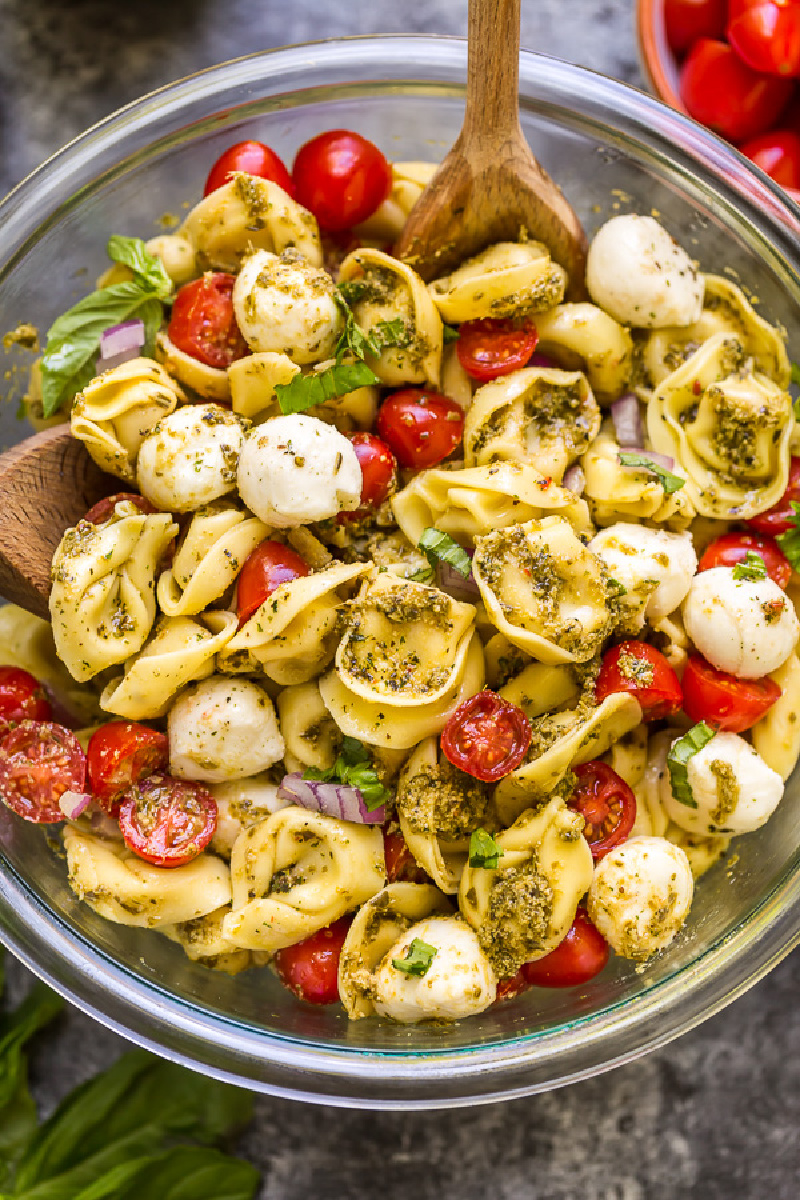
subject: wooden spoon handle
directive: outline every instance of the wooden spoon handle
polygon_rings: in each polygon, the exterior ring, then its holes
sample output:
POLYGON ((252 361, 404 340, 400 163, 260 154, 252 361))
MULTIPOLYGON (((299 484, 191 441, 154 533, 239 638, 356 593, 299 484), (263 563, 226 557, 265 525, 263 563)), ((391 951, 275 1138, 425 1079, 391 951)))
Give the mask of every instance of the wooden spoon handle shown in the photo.
POLYGON ((469 0, 468 33, 468 78, 465 116, 462 136, 473 152, 478 149, 497 150, 498 140, 510 137, 520 137, 518 90, 519 86, 520 0, 469 0))

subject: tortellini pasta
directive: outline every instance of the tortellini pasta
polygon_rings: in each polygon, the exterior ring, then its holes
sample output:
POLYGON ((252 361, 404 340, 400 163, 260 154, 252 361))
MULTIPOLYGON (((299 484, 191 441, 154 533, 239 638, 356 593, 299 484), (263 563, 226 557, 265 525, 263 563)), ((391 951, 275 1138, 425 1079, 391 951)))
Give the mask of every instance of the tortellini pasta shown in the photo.
POLYGON ((274 813, 290 805, 291 801, 278 796, 278 784, 269 780, 268 772, 246 778, 208 784, 208 788, 217 805, 217 823, 211 843, 211 849, 229 862, 235 841, 243 831, 264 820, 274 813))
MULTIPOLYGON (((580 461, 586 478, 584 492, 594 522, 601 527, 632 519, 645 520, 679 530, 687 528, 696 514, 696 509, 689 496, 688 488, 682 487, 667 495, 658 477, 641 469, 621 465, 619 458, 621 448, 607 430, 602 430, 580 461)), ((673 472, 679 474, 679 469, 673 468, 673 472)))
POLYGON ((231 388, 229 376, 225 369, 213 366, 187 353, 174 344, 166 331, 161 330, 156 336, 155 345, 156 358, 163 368, 188 389, 206 400, 227 403, 231 397, 231 388))
POLYGON ((412 208, 437 169, 435 164, 415 161, 392 163, 392 181, 389 195, 372 215, 354 228, 354 233, 364 245, 372 241, 380 243, 393 243, 398 237, 412 208))
POLYGON ((284 760, 289 772, 309 767, 324 770, 333 766, 340 739, 340 734, 322 699, 318 682, 314 680, 284 688, 276 699, 281 729, 286 745, 284 760))
POLYGON ((251 965, 252 957, 249 951, 238 949, 222 933, 223 918, 230 910, 228 905, 206 915, 172 925, 159 926, 159 932, 180 944, 189 959, 232 975, 237 974, 251 965))
POLYGON ((52 625, 41 618, 12 604, 5 604, 0 607, 0 662, 26 670, 51 690, 54 696, 82 725, 89 726, 102 719, 97 697, 90 689, 78 686, 56 651, 52 625))
POLYGON ((629 331, 600 308, 588 303, 564 303, 538 315, 536 321, 539 352, 552 356, 567 369, 579 368, 585 372, 593 392, 603 402, 615 399, 624 391, 630 381, 633 363, 633 342, 629 331))
POLYGON ((537 242, 518 243, 505 242, 495 244, 462 264, 449 275, 435 280, 429 286, 429 291, 444 321, 459 324, 470 320, 534 314, 550 309, 562 301, 566 286, 566 272, 551 258, 546 246, 537 242))
POLYGON ((158 605, 167 616, 194 616, 213 606, 233 582, 247 558, 268 535, 270 529, 260 521, 228 501, 217 501, 197 509, 175 554, 171 566, 159 576, 157 590, 158 605))

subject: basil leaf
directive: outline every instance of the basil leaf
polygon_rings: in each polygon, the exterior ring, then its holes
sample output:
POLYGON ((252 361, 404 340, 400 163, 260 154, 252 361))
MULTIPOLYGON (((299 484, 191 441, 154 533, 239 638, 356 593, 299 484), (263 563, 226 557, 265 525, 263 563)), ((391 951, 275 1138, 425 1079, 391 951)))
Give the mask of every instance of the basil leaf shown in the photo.
POLYGON ((346 394, 361 387, 377 384, 379 379, 365 363, 359 361, 354 363, 337 363, 324 371, 308 375, 296 374, 288 384, 276 384, 275 391, 282 414, 296 413, 346 394))
MULTIPOLYGON (((252 1200, 259 1188, 260 1175, 257 1169, 249 1163, 233 1158, 216 1150, 205 1148, 177 1147, 149 1159, 144 1170, 139 1173, 139 1183, 135 1188, 132 1181, 113 1194, 114 1200, 143 1200, 143 1196, 156 1197, 160 1200, 252 1200)), ((96 1200, 87 1194, 77 1200, 96 1200)))
POLYGON ((143 284, 159 299, 166 299, 171 295, 173 288, 172 282, 160 259, 148 251, 143 240, 139 238, 120 235, 112 235, 107 244, 107 253, 112 260, 130 268, 143 284))
POLYGON ((618 581, 614 578, 608 576, 607 582, 609 587, 613 588, 617 597, 620 597, 627 594, 627 589, 618 581))
POLYGON ((800 570, 800 502, 790 501, 793 514, 790 518, 791 528, 775 537, 777 543, 795 571, 800 570))
POLYGON ((647 471, 658 478, 663 488, 665 495, 670 495, 684 487, 686 481, 679 476, 667 470, 645 455, 634 452, 620 451, 618 455, 618 459, 622 466, 636 467, 647 471))
MULTIPOLYGON (((37 983, 14 1013, 0 1015, 0 1187, 6 1187, 14 1172, 14 1164, 35 1130, 37 1123, 36 1107, 28 1088, 27 1077, 27 1060, 23 1050, 26 1042, 61 1011, 63 1003, 49 988, 37 983)), ((0 972, 0 988, 2 988, 2 972, 0 972)))
POLYGON ((459 329, 443 322, 443 344, 446 345, 458 340, 460 332, 459 329))
POLYGON ((741 580, 756 581, 765 579, 767 575, 766 565, 762 556, 752 551, 747 551, 744 559, 734 565, 732 573, 734 580, 741 580))
POLYGON ((365 746, 360 740, 349 735, 344 735, 339 755, 345 764, 349 766, 364 763, 368 763, 372 760, 370 754, 365 746))
POLYGON ((337 284, 337 289, 340 294, 348 304, 356 303, 372 294, 373 286, 367 279, 357 279, 342 281, 337 284))
POLYGON ((377 322, 370 331, 370 335, 378 341, 380 348, 391 347, 403 348, 409 345, 412 339, 407 323, 399 316, 391 320, 377 322))
POLYGON ((689 782, 687 765, 690 759, 707 745, 715 735, 715 731, 701 721, 674 743, 667 756, 667 762, 673 795, 677 801, 687 807, 697 809, 698 805, 693 796, 689 782))
MULTIPOLYGON (((800 421, 800 397, 797 397, 793 402, 793 412, 795 421, 800 421)), ((793 365, 793 370, 800 370, 794 363, 793 365)), ((796 381, 800 383, 800 380, 796 381)))
POLYGON ((309 767, 304 770, 302 778, 327 782, 336 781, 344 785, 356 788, 360 791, 366 807, 370 812, 380 807, 390 796, 390 792, 384 787, 372 762, 370 751, 357 739, 345 734, 339 754, 333 767, 325 769, 309 767))
POLYGON ((791 366, 791 384, 800 385, 800 365, 792 361, 791 366))
POLYGON ((406 974, 417 977, 423 977, 430 968, 434 958, 438 952, 436 948, 415 937, 407 948, 406 956, 401 959, 392 958, 392 965, 398 970, 406 974))
POLYGON ((469 846, 469 856, 468 861, 470 866, 488 869, 496 869, 499 864, 499 859, 505 853, 490 833, 482 828, 478 828, 471 834, 469 846))
POLYGON ((432 567, 438 562, 445 562, 465 578, 469 578, 471 571, 471 560, 465 550, 448 535, 432 527, 427 527, 423 532, 418 543, 418 547, 426 556, 432 567))
POLYGON ((404 577, 408 580, 425 583, 431 583, 434 578, 434 570, 432 566, 427 566, 416 571, 404 577))

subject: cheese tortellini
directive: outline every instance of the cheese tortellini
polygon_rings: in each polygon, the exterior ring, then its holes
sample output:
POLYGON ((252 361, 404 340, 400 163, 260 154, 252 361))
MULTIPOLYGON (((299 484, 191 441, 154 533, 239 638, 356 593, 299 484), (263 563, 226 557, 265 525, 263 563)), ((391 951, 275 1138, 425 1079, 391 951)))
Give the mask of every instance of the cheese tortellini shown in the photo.
POLYGON ((546 246, 537 242, 521 243, 500 243, 490 247, 464 263, 449 275, 432 281, 428 289, 444 321, 457 323, 478 319, 532 314, 551 309, 563 299, 566 286, 566 275, 563 269, 552 260, 546 246))

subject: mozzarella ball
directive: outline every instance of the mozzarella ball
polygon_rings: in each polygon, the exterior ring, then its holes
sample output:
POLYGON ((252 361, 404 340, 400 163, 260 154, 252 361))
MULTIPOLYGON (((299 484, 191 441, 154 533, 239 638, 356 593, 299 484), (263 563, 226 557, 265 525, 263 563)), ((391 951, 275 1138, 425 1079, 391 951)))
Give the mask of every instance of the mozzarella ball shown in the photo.
POLYGON ((235 489, 238 460, 248 422, 213 403, 182 406, 158 423, 147 435, 141 445, 137 462, 137 479, 141 494, 160 510, 176 512, 193 511, 235 489))
POLYGON ((430 917, 416 924, 406 931, 390 949, 377 970, 375 1005, 377 1013, 402 1023, 412 1023, 427 1019, 458 1020, 481 1012, 492 1004, 496 996, 496 980, 492 969, 471 927, 458 917, 430 917), (426 973, 422 976, 410 975, 393 966, 392 959, 404 959, 413 939, 419 939, 437 950, 426 973))
POLYGON ((212 850, 229 860, 234 843, 241 832, 292 803, 289 799, 278 798, 278 785, 270 782, 262 775, 242 779, 210 784, 209 789, 217 804, 217 822, 211 845, 212 850))
POLYGON ((618 955, 631 959, 644 959, 666 947, 680 930, 691 906, 694 884, 688 857, 681 848, 659 837, 634 837, 612 850, 597 863, 587 897, 588 913, 592 921, 618 955))
POLYGON ((233 305, 239 327, 252 351, 284 353, 297 365, 312 363, 332 356, 343 327, 343 316, 335 300, 335 285, 330 275, 322 269, 311 265, 296 251, 286 251, 280 256, 262 250, 254 252, 245 262, 233 288, 233 305))
POLYGON ((660 775, 660 798, 665 811, 674 823, 690 833, 705 835, 738 834, 753 831, 765 823, 782 799, 784 784, 781 776, 769 767, 751 745, 736 733, 719 732, 699 751, 687 761, 687 775, 696 809, 682 802, 674 795, 668 768, 660 775))
POLYGON ((253 513, 268 525, 284 528, 329 518, 342 511, 354 511, 360 504, 362 481, 361 468, 350 440, 334 428, 315 418, 305 415, 287 415, 270 419, 252 431, 245 440, 239 461, 238 486, 242 500, 253 513))
POLYGON ((704 289, 703 279, 684 250, 654 218, 634 214, 614 216, 598 230, 589 248, 586 269, 586 284, 593 301, 619 322, 636 327, 653 328, 690 325, 698 320, 702 312, 704 289))
POLYGON ((637 524, 619 522, 602 530, 589 542, 589 548, 600 557, 607 566, 610 576, 627 590, 622 602, 626 607, 638 609, 649 622, 656 623, 677 608, 687 594, 697 566, 697 558, 690 535, 650 529, 637 524))
POLYGON ((215 676, 188 687, 178 698, 168 715, 168 729, 171 773, 180 778, 214 782, 246 778, 264 770, 283 757, 285 747, 271 699, 263 689, 251 681, 215 676))
POLYGON ((761 678, 780 667, 792 652, 800 635, 800 625, 792 603, 777 584, 769 577, 759 580, 735 579, 732 568, 716 567, 695 575, 683 605, 683 618, 687 633, 701 654, 717 669, 747 679, 761 678))

